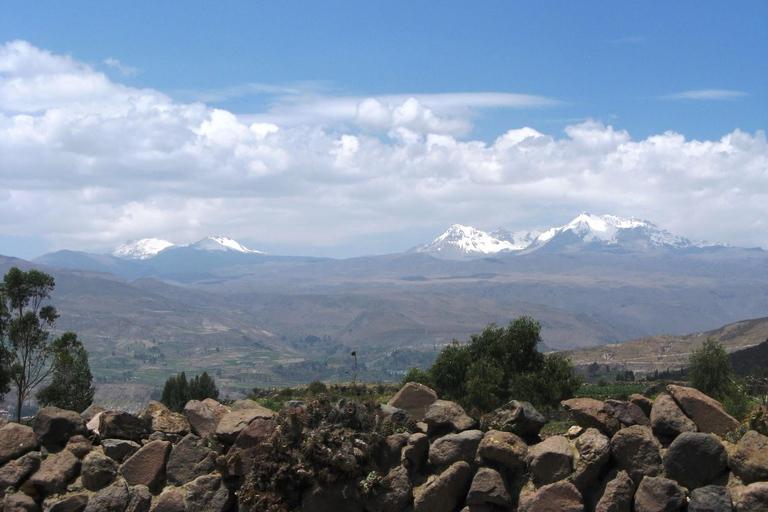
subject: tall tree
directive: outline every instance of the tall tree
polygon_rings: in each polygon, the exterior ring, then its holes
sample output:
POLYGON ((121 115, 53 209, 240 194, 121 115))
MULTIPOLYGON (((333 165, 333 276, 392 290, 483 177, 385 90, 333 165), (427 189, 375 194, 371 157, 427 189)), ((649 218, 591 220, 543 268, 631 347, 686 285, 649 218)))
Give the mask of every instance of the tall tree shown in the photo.
POLYGON ((75 333, 67 332, 51 343, 54 355, 52 378, 50 384, 39 391, 36 396, 39 403, 43 406, 53 406, 82 413, 92 403, 95 389, 92 385, 92 376, 89 365, 87 352, 75 333))
POLYGON ((208 373, 204 371, 200 376, 196 376, 192 378, 189 384, 189 398, 192 399, 201 401, 207 398, 218 399, 219 395, 219 392, 215 384, 214 379, 210 377, 208 373))
POLYGON ((54 280, 52 276, 37 270, 23 271, 14 266, 6 273, 0 286, 0 330, 4 347, 5 368, 17 392, 16 420, 20 422, 22 405, 31 391, 45 380, 54 368, 49 363, 52 350, 48 331, 58 316, 55 308, 50 305, 43 305, 44 300, 50 299, 50 293, 54 287, 54 280))

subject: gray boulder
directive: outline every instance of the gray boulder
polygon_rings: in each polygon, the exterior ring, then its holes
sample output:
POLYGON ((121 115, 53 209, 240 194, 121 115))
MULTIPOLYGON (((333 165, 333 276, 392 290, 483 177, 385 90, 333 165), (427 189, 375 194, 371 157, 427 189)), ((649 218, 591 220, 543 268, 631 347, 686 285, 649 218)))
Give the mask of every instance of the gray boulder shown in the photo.
POLYGON ((38 443, 42 445, 53 445, 64 446, 70 438, 76 435, 80 435, 87 436, 88 432, 86 427, 86 423, 80 415, 74 412, 54 407, 46 407, 38 411, 32 422, 32 426, 38 443))
POLYGON ((39 468, 42 459, 40 452, 29 452, 18 459, 8 462, 0 468, 0 493, 8 487, 18 488, 19 484, 27 477, 39 468))
POLYGON ((653 404, 653 400, 643 395, 639 394, 633 394, 628 397, 628 401, 638 406, 649 419, 653 404))
POLYGON ((424 417, 424 420, 428 427, 428 435, 437 435, 450 432, 461 432, 476 428, 477 422, 466 414, 462 407, 454 402, 442 400, 437 400, 430 405, 424 417))
POLYGON ((129 487, 129 501, 125 512, 148 512, 151 506, 152 496, 147 486, 142 485, 129 487))
POLYGON ((474 477, 467 496, 467 505, 477 505, 488 504, 508 507, 512 505, 512 499, 506 487, 505 481, 499 472, 490 468, 480 468, 477 472, 474 477))
POLYGON ((634 506, 635 512, 674 512, 684 510, 686 505, 686 497, 685 490, 674 481, 661 477, 650 477, 646 476, 641 481, 634 498, 634 506))
POLYGON ((624 402, 616 400, 606 400, 605 402, 607 410, 624 426, 640 425, 649 426, 651 425, 649 418, 638 405, 631 402, 624 402))
POLYGON ((145 485, 151 490, 156 490, 163 486, 165 478, 165 467, 168 454, 171 449, 171 443, 164 441, 151 441, 141 448, 133 455, 124 462, 120 469, 122 475, 128 484, 133 485, 145 485))
POLYGON ((84 512, 125 512, 129 502, 130 496, 128 487, 123 480, 118 479, 109 486, 100 490, 90 497, 84 512))
POLYGON ((267 419, 271 419, 275 416, 275 412, 256 404, 259 407, 253 408, 247 408, 231 411, 223 415, 220 420, 215 431, 216 436, 223 442, 227 444, 232 444, 240 433, 246 427, 253 421, 258 418, 267 419))
POLYGON ((227 455, 230 465, 229 471, 233 474, 240 475, 245 474, 249 471, 257 456, 258 451, 261 444, 271 438, 277 427, 277 423, 272 419, 256 418, 246 427, 241 431, 235 440, 227 455))
POLYGON ((517 472, 521 472, 526 468, 528 451, 528 446, 521 438, 513 433, 495 430, 489 430, 484 436, 478 447, 478 454, 483 460, 496 462, 509 469, 517 472))
POLYGON ((220 476, 211 474, 212 475, 203 475, 188 483, 183 487, 186 492, 185 496, 186 512, 223 512, 229 509, 232 502, 233 495, 230 490, 223 482, 220 476))
POLYGON ((408 438, 407 443, 401 453, 401 461, 404 467, 408 469, 418 470, 424 467, 428 459, 430 445, 428 437, 422 433, 412 433, 408 438))
POLYGON ((658 396, 654 402, 651 412, 651 425, 654 433, 663 443, 670 442, 681 433, 686 432, 696 432, 697 428, 694 422, 687 417, 670 395, 663 394, 658 396))
POLYGON ((663 464, 666 476, 676 481, 685 488, 694 489, 712 483, 714 479, 726 470, 728 459, 725 448, 721 442, 711 435, 697 432, 685 432, 676 437, 669 447, 664 456, 663 464))
POLYGON ((175 488, 165 488, 158 497, 152 509, 152 512, 186 512, 185 507, 184 493, 180 490, 175 488))
POLYGON ((736 446, 736 450, 729 456, 729 464, 733 472, 747 484, 758 481, 768 480, 768 437, 761 434, 756 431, 752 430, 746 433, 739 441, 736 446))
POLYGON ((727 433, 739 428, 739 421, 726 413, 719 402, 693 388, 673 385, 669 385, 667 389, 675 401, 683 411, 695 424, 700 432, 713 433, 724 438, 727 433))
POLYGON ((661 446, 654 436, 650 428, 637 425, 620 430, 611 440, 611 451, 619 470, 625 470, 637 486, 644 476, 655 476, 660 475, 662 471, 661 446))
POLYGON ((480 443, 484 436, 480 430, 469 430, 454 434, 449 434, 435 440, 430 446, 428 462, 433 466, 438 467, 445 467, 453 464, 459 461, 464 461, 471 464, 473 463, 480 443))
POLYGON ((414 493, 414 512, 445 512, 455 510, 463 501, 469 488, 472 477, 472 472, 468 463, 461 461, 455 463, 432 480, 427 482, 424 486, 414 493))
POLYGON ((111 458, 99 452, 95 451, 88 454, 83 460, 81 471, 82 481, 85 488, 92 491, 97 491, 111 484, 117 476, 119 466, 117 462, 111 458))
POLYGON ((67 484, 76 478, 80 469, 81 462, 76 456, 67 450, 63 450, 57 453, 50 454, 42 462, 38 471, 32 475, 29 481, 37 492, 39 494, 43 496, 63 492, 66 490, 67 484))
POLYGON ((690 496, 690 501, 688 505, 688 512, 732 512, 733 508, 732 498, 729 490, 725 487, 714 485, 707 486, 698 488, 691 491, 690 496))
POLYGON ((106 411, 103 407, 96 404, 92 404, 87 408, 80 415, 86 423, 90 422, 97 414, 106 411))
POLYGON ((756 482, 746 486, 736 503, 736 512, 768 512, 768 482, 756 482))
POLYGON ((543 486, 534 492, 521 496, 518 510, 521 512, 540 512, 547 511, 570 512, 584 512, 584 505, 582 495, 572 483, 565 481, 560 481, 555 483, 543 486))
POLYGON ((605 483, 599 493, 599 497, 595 508, 595 512, 631 512, 634 489, 634 484, 626 471, 616 471, 614 470, 607 478, 605 483))
POLYGON ((38 445, 33 428, 16 423, 8 423, 0 429, 0 465, 5 464, 7 461, 19 458, 26 453, 35 449, 38 445))
POLYGON ((135 441, 140 441, 148 436, 151 431, 151 425, 149 421, 140 419, 124 411, 106 411, 98 414, 99 422, 98 431, 101 439, 123 439, 135 441))
POLYGON ((132 441, 121 439, 103 439, 101 443, 104 454, 118 462, 121 463, 141 448, 141 445, 132 441))
POLYGON ((82 435, 75 435, 69 439, 69 440, 66 444, 65 448, 74 454, 80 459, 83 459, 86 455, 92 451, 93 447, 92 442, 86 437, 82 435))
POLYGON ((610 440, 597 429, 589 428, 575 440, 576 456, 574 463, 575 471, 567 478, 582 492, 586 489, 596 483, 604 466, 609 462, 611 454, 610 440))
POLYGON ((405 467, 399 466, 390 471, 384 479, 382 490, 379 491, 368 498, 365 502, 365 510, 368 512, 400 512, 408 506, 412 500, 412 486, 408 475, 408 471, 405 467))
POLYGON ((172 449, 166 467, 167 479, 169 483, 176 486, 180 486, 192 481, 198 477, 209 473, 213 471, 215 467, 216 454, 202 443, 201 439, 193 434, 188 434, 176 445, 172 449))
POLYGON ((88 503, 89 497, 87 494, 74 494, 76 495, 69 496, 63 499, 45 503, 45 512, 83 512, 88 503))
POLYGON ((375 460, 379 470, 385 473, 394 467, 400 464, 403 450, 408 442, 409 436, 406 434, 393 434, 386 437, 383 442, 378 447, 375 454, 375 460))
POLYGON ((539 486, 553 483, 566 478, 573 472, 573 463, 574 455, 568 439, 563 436, 553 436, 528 449, 527 459, 530 473, 533 478, 535 484, 539 486))
POLYGON ((536 437, 547 421, 545 417, 534 408, 531 403, 512 400, 483 417, 483 421, 491 429, 513 433, 522 437, 536 437))
POLYGON ((604 402, 590 398, 575 398, 560 402, 566 411, 570 412, 578 425, 584 428, 595 428, 610 437, 620 429, 621 425, 619 421, 610 413, 613 411, 607 408, 604 402))
POLYGON ((422 421, 429 406, 438 399, 437 395, 431 388, 419 383, 411 382, 404 385, 389 401, 388 405, 407 411, 410 416, 416 421, 422 421))
POLYGON ((21 492, 17 492, 5 497, 3 503, 3 512, 38 512, 39 508, 32 498, 21 492))

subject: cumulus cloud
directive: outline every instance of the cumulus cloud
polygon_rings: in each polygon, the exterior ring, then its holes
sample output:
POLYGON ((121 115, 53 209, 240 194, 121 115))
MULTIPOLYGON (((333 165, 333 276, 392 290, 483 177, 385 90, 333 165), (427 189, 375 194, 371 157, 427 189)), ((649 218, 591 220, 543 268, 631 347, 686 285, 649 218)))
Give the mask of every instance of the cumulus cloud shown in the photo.
POLYGON ((736 130, 716 140, 688 140, 683 134, 667 132, 636 141, 629 133, 595 121, 573 124, 562 134, 544 134, 528 127, 515 127, 491 143, 461 138, 470 121, 461 115, 469 104, 513 99, 436 95, 428 101, 416 95, 325 103, 322 109, 347 112, 340 122, 286 123, 240 115, 200 103, 182 103, 154 90, 130 88, 67 56, 55 55, 24 42, 12 42, 0 48, 0 234, 44 236, 56 248, 94 248, 115 245, 125 239, 158 236, 183 244, 214 233, 267 243, 298 242, 306 246, 346 245, 360 238, 467 222, 489 229, 504 225, 518 227, 567 222, 581 210, 647 218, 677 234, 740 245, 768 245, 768 145, 764 132, 748 133, 736 130))
POLYGON ((103 61, 105 65, 111 68, 117 69, 122 75, 128 77, 137 75, 140 71, 138 68, 126 65, 122 63, 117 59, 110 57, 103 61))
POLYGON ((662 96, 661 99, 672 100, 694 100, 715 101, 734 100, 748 96, 747 92, 733 90, 715 89, 698 89, 662 96))

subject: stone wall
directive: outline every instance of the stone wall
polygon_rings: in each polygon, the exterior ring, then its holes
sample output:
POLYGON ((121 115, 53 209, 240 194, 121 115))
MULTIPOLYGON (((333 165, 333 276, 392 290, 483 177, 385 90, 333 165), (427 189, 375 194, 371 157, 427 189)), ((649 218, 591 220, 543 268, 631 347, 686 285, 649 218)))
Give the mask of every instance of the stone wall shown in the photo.
MULTIPOLYGON (((398 512, 582 511, 768 511, 768 438, 750 430, 735 444, 722 439, 740 425, 723 411, 719 403, 690 388, 672 386, 654 401, 636 394, 628 402, 575 399, 562 402, 576 423, 565 435, 539 436, 545 420, 529 403, 513 401, 478 421, 468 416, 456 403, 438 399, 432 389, 409 383, 386 405, 377 410, 376 432, 398 431, 382 438, 370 455, 350 443, 351 464, 365 464, 365 473, 347 471, 333 459, 341 471, 324 485, 296 482, 297 494, 271 510, 398 512)), ((41 409, 29 427, 11 422, 0 427, 0 494, 3 512, 28 511, 126 511, 137 512, 258 510, 245 497, 247 477, 254 467, 263 468, 265 451, 287 449, 274 440, 285 440, 285 412, 280 416, 247 399, 226 407, 212 400, 188 402, 183 414, 173 413, 155 401, 137 415, 91 407, 81 415, 55 408, 41 409)), ((292 415, 306 406, 294 401, 286 406, 292 415)), ((322 425, 331 425, 336 416, 329 414, 322 425)), ((352 439, 348 430, 337 430, 352 439)))

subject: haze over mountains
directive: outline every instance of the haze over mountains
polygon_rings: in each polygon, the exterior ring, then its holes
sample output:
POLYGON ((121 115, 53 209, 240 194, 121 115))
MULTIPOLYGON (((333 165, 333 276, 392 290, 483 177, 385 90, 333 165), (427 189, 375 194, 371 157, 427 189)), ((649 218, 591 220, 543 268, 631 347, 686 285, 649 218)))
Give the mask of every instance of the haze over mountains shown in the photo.
POLYGON ((671 234, 647 221, 583 214, 565 225, 539 232, 486 232, 456 225, 432 242, 405 253, 338 260, 265 254, 223 237, 210 237, 184 247, 156 240, 124 244, 112 255, 59 250, 30 262, 5 258, 0 265, 3 270, 13 265, 39 266, 55 275, 57 286, 53 299, 62 316, 56 327, 78 331, 91 353, 98 374, 113 379, 127 378, 156 384, 176 370, 220 372, 218 380, 232 389, 268 383, 304 382, 315 379, 348 379, 350 350, 356 350, 362 366, 361 379, 395 379, 412 364, 428 365, 443 345, 454 339, 465 340, 491 322, 505 323, 523 314, 541 321, 545 348, 566 349, 595 346, 660 334, 683 334, 714 329, 729 323, 768 315, 768 252, 696 242, 671 234))

